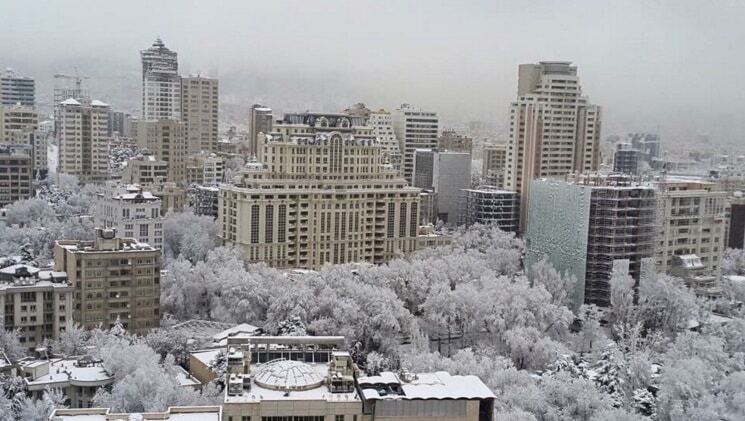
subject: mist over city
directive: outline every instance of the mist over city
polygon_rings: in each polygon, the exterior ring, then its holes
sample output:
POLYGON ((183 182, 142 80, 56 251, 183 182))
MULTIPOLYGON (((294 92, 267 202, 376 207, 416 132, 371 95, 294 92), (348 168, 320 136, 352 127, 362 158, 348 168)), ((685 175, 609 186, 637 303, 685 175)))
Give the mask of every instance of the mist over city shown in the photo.
POLYGON ((175 1, 0 1, 0 421, 745 421, 745 85, 742 81, 745 3, 738 1, 320 1, 175 1))

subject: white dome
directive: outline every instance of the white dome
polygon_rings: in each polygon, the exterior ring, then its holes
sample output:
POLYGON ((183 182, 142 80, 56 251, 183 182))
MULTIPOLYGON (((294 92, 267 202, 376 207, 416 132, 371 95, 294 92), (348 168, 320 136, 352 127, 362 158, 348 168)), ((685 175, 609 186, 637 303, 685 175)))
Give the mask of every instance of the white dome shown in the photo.
POLYGON ((315 388, 321 385, 324 381, 323 375, 309 365, 300 361, 286 360, 282 359, 268 362, 258 367, 254 380, 258 385, 269 389, 278 390, 307 390, 315 388))

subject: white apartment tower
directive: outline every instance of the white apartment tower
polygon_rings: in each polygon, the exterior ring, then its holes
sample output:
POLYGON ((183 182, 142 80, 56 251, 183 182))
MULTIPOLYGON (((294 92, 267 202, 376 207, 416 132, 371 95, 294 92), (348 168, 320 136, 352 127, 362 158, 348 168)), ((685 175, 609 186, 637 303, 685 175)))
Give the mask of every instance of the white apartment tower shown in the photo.
POLYGON ((199 76, 181 78, 181 116, 184 126, 189 154, 196 154, 203 151, 212 152, 217 151, 218 129, 218 79, 199 76))
POLYGON ((601 123, 601 111, 599 106, 590 104, 582 94, 576 67, 569 62, 540 62, 536 64, 524 64, 519 66, 518 94, 517 99, 510 107, 510 128, 506 162, 505 188, 519 193, 521 201, 520 218, 521 233, 526 229, 530 183, 535 178, 559 178, 574 172, 597 171, 599 160, 599 143, 601 123))
POLYGON ((399 141, 393 128, 392 117, 391 113, 383 109, 369 112, 367 125, 373 128, 373 133, 376 137, 383 148, 383 151, 389 162, 396 170, 401 171, 402 157, 399 141))
POLYGON ((108 176, 108 142, 107 131, 109 111, 109 106, 101 101, 84 99, 78 100, 71 98, 60 103, 61 118, 59 146, 58 175, 63 173, 77 176, 81 182, 95 182, 105 180, 108 176))
POLYGON ((156 39, 151 47, 141 51, 142 71, 142 119, 181 119, 181 80, 178 74, 178 64, 177 53, 168 49, 160 39, 156 39))
POLYGON ((414 108, 408 104, 403 104, 400 108, 393 111, 392 116, 392 120, 394 132, 399 142, 401 152, 403 157, 402 174, 409 183, 413 183, 414 161, 415 151, 418 149, 436 149, 438 144, 439 119, 437 113, 414 108))

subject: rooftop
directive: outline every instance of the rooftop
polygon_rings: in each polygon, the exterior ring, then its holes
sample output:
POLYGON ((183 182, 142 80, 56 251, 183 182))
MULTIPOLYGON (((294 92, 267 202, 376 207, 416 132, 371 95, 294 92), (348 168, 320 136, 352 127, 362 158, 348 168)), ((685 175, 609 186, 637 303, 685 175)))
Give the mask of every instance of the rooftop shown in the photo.
POLYGON ((362 377, 357 380, 361 389, 365 399, 481 399, 494 398, 495 396, 487 386, 476 376, 468 376, 452 375, 443 371, 432 373, 423 373, 415 375, 407 380, 405 375, 401 375, 390 372, 383 372, 377 376, 362 377))
POLYGON ((56 409, 50 417, 50 421, 156 421, 220 421, 222 417, 222 408, 218 406, 184 406, 180 407, 170 407, 166 412, 138 413, 127 414, 121 413, 113 413, 107 408, 56 409))
POLYGON ((61 358, 49 360, 29 360, 18 362, 24 374, 28 390, 43 390, 48 387, 53 388, 63 388, 71 386, 101 386, 113 382, 113 378, 105 370, 101 362, 86 358, 71 357, 73 358, 61 358))

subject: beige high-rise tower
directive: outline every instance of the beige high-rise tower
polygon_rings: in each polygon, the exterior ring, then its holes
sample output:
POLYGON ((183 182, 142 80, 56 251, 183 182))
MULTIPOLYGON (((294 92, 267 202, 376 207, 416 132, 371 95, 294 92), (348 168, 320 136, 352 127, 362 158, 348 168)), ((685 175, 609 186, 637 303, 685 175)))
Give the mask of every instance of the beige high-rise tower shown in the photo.
POLYGON ((181 116, 184 123, 188 149, 188 154, 197 154, 203 151, 213 152, 217 150, 218 130, 218 80, 199 76, 181 78, 181 116))
POLYGON ((521 201, 520 218, 520 229, 523 233, 527 225, 530 181, 537 178, 558 178, 574 172, 596 171, 599 163, 599 145, 601 122, 601 108, 591 104, 582 94, 576 67, 569 62, 540 62, 536 64, 524 64, 519 66, 518 94, 517 99, 510 107, 510 126, 505 175, 505 189, 519 192, 521 201))
POLYGON ((81 182, 102 181, 108 179, 108 141, 107 130, 109 110, 109 106, 101 101, 84 99, 78 100, 70 98, 61 103, 61 115, 58 172, 77 176, 81 182))
POLYGON ((168 181, 179 183, 185 181, 185 164, 187 148, 184 126, 182 122, 174 120, 134 120, 131 125, 133 138, 135 139, 138 147, 147 149, 158 159, 168 163, 168 181))

